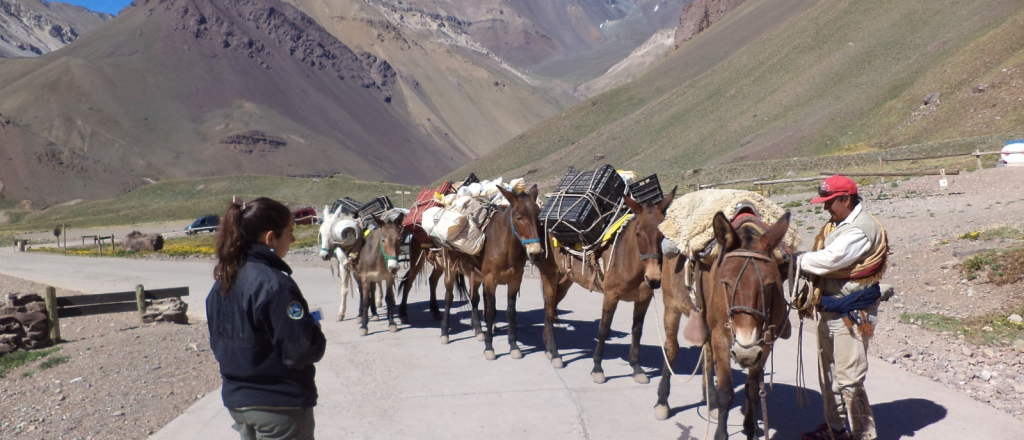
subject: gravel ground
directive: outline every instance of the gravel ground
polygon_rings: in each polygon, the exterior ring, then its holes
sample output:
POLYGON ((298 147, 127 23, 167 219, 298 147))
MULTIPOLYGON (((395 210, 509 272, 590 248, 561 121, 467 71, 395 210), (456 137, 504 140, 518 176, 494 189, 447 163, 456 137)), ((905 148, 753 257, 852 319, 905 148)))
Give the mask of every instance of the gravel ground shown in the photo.
MULTIPOLYGON (((1024 169, 998 168, 949 178, 949 189, 940 190, 935 176, 862 187, 866 209, 877 216, 888 230, 893 252, 885 282, 896 285, 897 294, 880 308, 880 324, 869 352, 876 362, 889 362, 913 373, 932 379, 1024 420, 1024 354, 1012 348, 1013 341, 997 341, 998 346, 976 346, 949 334, 939 334, 899 320, 901 313, 937 313, 957 317, 981 315, 1021 304, 1024 283, 995 286, 983 276, 971 281, 963 279, 958 263, 982 250, 1004 248, 1021 242, 1014 240, 970 241, 956 238, 964 233, 1008 226, 1024 230, 1024 169)), ((67 340, 58 354, 68 356, 68 362, 46 370, 39 370, 37 362, 13 371, 0 381, 0 439, 144 439, 184 411, 199 397, 218 388, 220 381, 216 363, 208 348, 208 335, 205 323, 139 325, 132 313, 62 319, 62 336, 67 340)), ((810 194, 776 196, 778 203, 802 201, 802 206, 792 208, 806 248, 827 214, 816 214, 806 202, 810 194)), ((42 285, 0 275, 0 292, 42 291, 42 285)), ((313 249, 298 249, 288 256, 289 263, 298 266, 326 266, 313 249)), ((58 290, 58 295, 74 295, 78 292, 58 290)))

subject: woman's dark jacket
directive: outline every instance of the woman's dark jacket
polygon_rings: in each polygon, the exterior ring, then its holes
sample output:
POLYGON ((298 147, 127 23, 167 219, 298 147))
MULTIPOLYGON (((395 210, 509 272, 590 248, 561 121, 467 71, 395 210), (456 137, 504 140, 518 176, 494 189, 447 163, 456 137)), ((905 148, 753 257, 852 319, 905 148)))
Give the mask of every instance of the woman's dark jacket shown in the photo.
POLYGON ((225 406, 229 408, 264 407, 314 407, 317 402, 314 364, 323 357, 326 345, 324 334, 311 317, 307 303, 296 284, 290 277, 292 269, 266 246, 257 244, 249 249, 235 281, 226 295, 222 295, 220 282, 215 283, 207 298, 206 304, 211 348, 219 364, 223 382, 222 395, 225 406))

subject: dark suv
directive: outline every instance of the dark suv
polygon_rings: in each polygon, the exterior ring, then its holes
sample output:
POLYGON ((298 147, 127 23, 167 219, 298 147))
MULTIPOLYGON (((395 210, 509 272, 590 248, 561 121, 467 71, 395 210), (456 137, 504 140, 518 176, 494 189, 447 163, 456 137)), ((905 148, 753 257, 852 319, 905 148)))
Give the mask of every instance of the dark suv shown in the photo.
POLYGON ((219 225, 219 216, 215 215, 205 215, 197 219, 190 225, 185 228, 186 235, 194 235, 203 232, 216 232, 219 225))

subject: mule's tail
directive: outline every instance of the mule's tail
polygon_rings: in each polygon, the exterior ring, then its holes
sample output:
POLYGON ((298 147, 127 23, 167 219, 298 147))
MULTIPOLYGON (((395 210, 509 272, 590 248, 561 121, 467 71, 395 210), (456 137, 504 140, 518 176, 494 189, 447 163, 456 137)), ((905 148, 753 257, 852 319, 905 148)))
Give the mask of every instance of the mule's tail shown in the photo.
POLYGON ((455 289, 457 294, 460 301, 470 301, 470 293, 467 286, 464 274, 457 274, 455 280, 455 289))

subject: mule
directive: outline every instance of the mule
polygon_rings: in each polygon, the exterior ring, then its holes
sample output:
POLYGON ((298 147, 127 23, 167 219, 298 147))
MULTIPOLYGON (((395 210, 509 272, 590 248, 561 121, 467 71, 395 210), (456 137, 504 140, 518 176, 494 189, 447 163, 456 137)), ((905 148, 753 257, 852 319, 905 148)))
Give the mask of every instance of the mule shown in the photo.
POLYGON ((395 299, 394 295, 395 275, 399 268, 398 257, 401 252, 404 231, 401 226, 404 213, 385 221, 375 216, 371 217, 377 227, 366 235, 353 271, 361 295, 360 312, 360 335, 364 336, 368 334, 369 309, 374 298, 378 283, 384 283, 386 289, 387 317, 390 331, 395 332, 399 331, 395 322, 395 299))
POLYGON ((444 273, 444 268, 430 258, 430 245, 425 245, 413 236, 409 246, 409 270, 405 278, 399 283, 398 291, 402 298, 399 308, 399 318, 404 322, 408 319, 407 304, 409 292, 418 277, 424 270, 428 262, 431 263, 431 270, 428 276, 428 285, 430 294, 429 309, 434 320, 441 320, 442 316, 437 298, 437 285, 444 273))
POLYGON ((471 320, 475 331, 479 335, 480 322, 476 312, 476 305, 480 297, 477 293, 479 287, 483 286, 484 314, 483 336, 485 360, 495 360, 497 356, 493 348, 493 338, 496 316, 496 291, 498 285, 507 285, 507 298, 508 340, 510 347, 510 356, 514 359, 522 359, 522 353, 517 343, 516 330, 516 303, 527 261, 532 260, 543 253, 539 231, 542 231, 539 220, 540 208, 537 202, 539 190, 535 184, 527 192, 515 194, 499 186, 499 190, 509 203, 509 207, 496 209, 484 230, 485 240, 480 256, 469 256, 452 251, 446 251, 446 286, 445 309, 441 324, 442 334, 442 343, 447 343, 449 338, 449 321, 451 305, 453 298, 453 284, 466 297, 465 286, 456 282, 462 277, 469 277, 473 292, 469 299, 473 306, 471 320))
MULTIPOLYGON (((328 206, 324 206, 324 221, 320 226, 318 240, 320 246, 319 255, 325 261, 330 261, 333 257, 338 268, 338 273, 341 280, 341 301, 337 315, 337 321, 343 320, 346 313, 348 296, 352 287, 351 264, 350 254, 360 250, 363 244, 363 235, 356 219, 343 214, 340 206, 333 214, 328 206)), ((376 309, 372 312, 376 316, 376 309)))
POLYGON ((561 248, 554 249, 544 263, 538 265, 542 275, 545 304, 544 340, 546 353, 555 368, 563 368, 564 364, 558 352, 553 330, 557 306, 574 282, 589 290, 603 293, 602 312, 593 360, 592 378, 595 383, 605 383, 607 379, 602 366, 604 346, 609 335, 614 314, 620 301, 634 302, 631 348, 628 361, 633 371, 632 377, 637 383, 647 384, 649 379, 639 363, 639 350, 645 316, 655 289, 660 288, 662 273, 662 259, 661 242, 664 237, 658 228, 675 196, 675 189, 660 202, 641 204, 626 196, 625 203, 634 216, 617 234, 612 244, 595 250, 593 264, 583 261, 561 248))
MULTIPOLYGON (((734 396, 731 365, 732 360, 747 371, 743 431, 749 440, 757 435, 757 412, 764 389, 764 366, 777 339, 787 339, 791 333, 783 287, 785 265, 776 261, 773 252, 783 239, 789 227, 790 214, 786 213, 773 225, 765 230, 754 215, 739 215, 733 224, 719 211, 712 221, 718 256, 710 263, 696 261, 694 286, 702 290, 696 295, 700 305, 700 316, 706 323, 711 338, 703 343, 704 367, 704 386, 709 408, 717 414, 718 424, 715 440, 727 439, 728 413, 734 396)), ((669 415, 668 397, 670 390, 671 365, 678 351, 678 334, 680 317, 694 309, 685 280, 686 263, 683 255, 669 260, 665 268, 663 292, 665 308, 665 359, 655 412, 656 419, 666 419, 669 415)))

